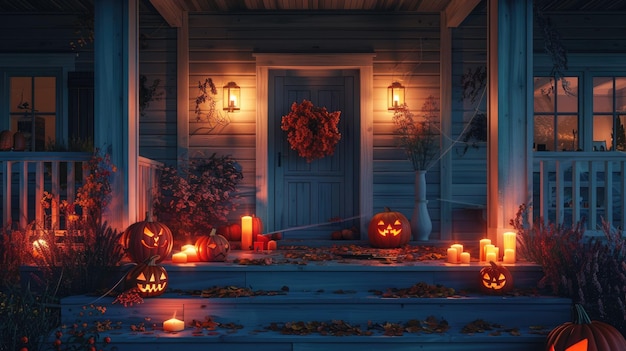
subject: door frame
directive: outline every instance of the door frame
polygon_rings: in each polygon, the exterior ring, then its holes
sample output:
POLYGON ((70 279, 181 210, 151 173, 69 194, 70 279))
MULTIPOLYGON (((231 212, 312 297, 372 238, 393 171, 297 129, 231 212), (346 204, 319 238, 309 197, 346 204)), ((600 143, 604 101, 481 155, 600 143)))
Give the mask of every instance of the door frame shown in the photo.
POLYGON ((268 152, 268 100, 270 96, 269 87, 269 73, 270 69, 307 70, 352 69, 358 70, 359 78, 360 129, 359 158, 359 204, 361 239, 367 239, 367 229, 370 219, 373 214, 373 65, 374 53, 324 54, 292 54, 258 53, 253 55, 256 60, 256 90, 257 94, 256 143, 256 215, 268 223, 268 152))

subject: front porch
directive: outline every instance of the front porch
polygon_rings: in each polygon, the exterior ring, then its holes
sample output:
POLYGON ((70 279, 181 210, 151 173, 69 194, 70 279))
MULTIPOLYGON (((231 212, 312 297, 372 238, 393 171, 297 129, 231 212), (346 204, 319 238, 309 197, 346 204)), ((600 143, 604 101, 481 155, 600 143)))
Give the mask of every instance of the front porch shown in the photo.
MULTIPOLYGON (((450 264, 445 262, 444 243, 434 242, 429 246, 410 245, 401 249, 374 250, 385 256, 365 258, 374 251, 365 243, 357 241, 342 245, 318 241, 315 247, 281 245, 277 251, 265 252, 232 250, 226 262, 211 262, 178 264, 167 261, 162 264, 168 272, 169 289, 165 294, 125 307, 119 302, 113 303, 115 297, 73 296, 62 300, 63 333, 71 332, 73 326, 86 322, 90 325, 107 320, 113 328, 100 331, 100 338, 111 336, 111 345, 123 350, 167 350, 177 346, 189 350, 204 350, 208 347, 232 350, 378 350, 382 348, 392 350, 503 350, 527 351, 542 349, 548 332, 555 326, 569 319, 571 299, 539 294, 535 287, 542 274, 541 268, 531 263, 520 262, 507 266, 514 276, 516 293, 505 295, 482 294, 478 290, 480 269, 486 264, 475 259, 469 264, 450 264), (174 318, 184 322, 184 329, 176 332, 163 331, 163 322, 174 318), (90 314, 95 305, 106 307, 106 314, 90 314)), ((468 248, 474 257, 476 247, 468 248)))

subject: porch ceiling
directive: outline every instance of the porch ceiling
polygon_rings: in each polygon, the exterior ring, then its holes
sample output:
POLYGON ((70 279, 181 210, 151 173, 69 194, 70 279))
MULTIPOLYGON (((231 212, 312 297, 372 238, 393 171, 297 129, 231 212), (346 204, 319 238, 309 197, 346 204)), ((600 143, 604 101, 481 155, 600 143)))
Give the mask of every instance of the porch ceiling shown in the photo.
MULTIPOLYGON (((392 12, 438 12, 443 10, 452 3, 462 4, 468 0, 300 0, 296 1, 290 0, 168 0, 169 5, 191 12, 230 12, 253 11, 365 11, 392 12)), ((90 12, 93 7, 94 0, 65 0, 61 1, 39 0, 12 0, 10 1, 0 1, 0 11, 18 13, 79 13, 90 12)), ((585 12, 626 11, 626 0, 536 0, 537 4, 546 12, 569 12, 576 11, 585 12)), ((140 0, 147 2, 153 0, 140 0)))

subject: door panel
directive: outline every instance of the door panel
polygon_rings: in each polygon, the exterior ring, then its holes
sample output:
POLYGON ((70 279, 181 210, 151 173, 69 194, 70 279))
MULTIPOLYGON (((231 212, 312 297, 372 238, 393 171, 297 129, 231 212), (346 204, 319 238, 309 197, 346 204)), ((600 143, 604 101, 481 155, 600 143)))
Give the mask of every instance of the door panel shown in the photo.
POLYGON ((269 222, 273 224, 273 231, 283 231, 286 238, 305 239, 328 239, 333 230, 359 225, 357 220, 329 224, 338 218, 343 219, 358 216, 358 146, 359 116, 355 116, 355 82, 359 79, 355 71, 310 72, 296 71, 271 71, 270 80, 273 84, 274 100, 270 105, 269 138, 268 148, 271 158, 273 154, 277 159, 270 162, 268 188, 271 194, 269 201, 270 217, 269 222), (333 155, 307 163, 305 159, 300 157, 295 150, 291 150, 284 131, 280 130, 280 123, 283 115, 287 114, 293 102, 301 103, 303 99, 311 100, 314 105, 327 108, 328 111, 341 111, 339 126, 339 130, 342 135, 333 155))

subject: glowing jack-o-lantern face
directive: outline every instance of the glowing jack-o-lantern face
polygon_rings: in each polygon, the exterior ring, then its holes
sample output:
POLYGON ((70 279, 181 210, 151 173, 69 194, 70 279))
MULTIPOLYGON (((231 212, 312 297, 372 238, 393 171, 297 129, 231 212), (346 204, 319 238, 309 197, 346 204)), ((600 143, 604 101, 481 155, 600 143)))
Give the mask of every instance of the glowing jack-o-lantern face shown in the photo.
POLYGON ((513 287, 513 279, 509 270, 503 266, 498 265, 492 261, 490 266, 482 268, 480 272, 480 287, 483 292, 490 293, 505 293, 510 291, 513 287))
POLYGON ((212 230, 209 236, 201 236, 196 242, 195 246, 199 260, 211 262, 220 261, 225 261, 230 251, 230 243, 224 236, 217 234, 215 229, 212 230))
POLYGON ((393 224, 389 223, 385 223, 383 220, 379 221, 378 226, 378 232, 381 236, 385 236, 389 235, 396 236, 401 234, 402 232, 402 224, 400 220, 396 219, 393 224))
POLYGON ((400 247, 408 243, 411 237, 411 231, 410 224, 407 218, 401 213, 392 211, 387 208, 385 212, 378 213, 373 216, 368 227, 368 238, 371 245, 378 248, 395 248, 400 247))
POLYGON ((122 245, 125 247, 127 255, 135 262, 143 262, 153 256, 157 255, 161 257, 155 262, 159 263, 171 253, 173 245, 173 236, 171 231, 165 224, 155 221, 145 220, 147 221, 137 222, 128 227, 122 235, 122 245))
POLYGON ((563 323, 551 330, 546 339, 546 351, 590 351, 613 350, 626 350, 626 340, 622 334, 618 329, 607 323, 595 320, 591 320, 582 305, 578 304, 573 305, 572 321, 563 323))
POLYGON ((158 296, 164 293, 168 284, 168 276, 164 267, 156 265, 155 261, 158 259, 158 256, 154 256, 143 263, 139 264, 126 275, 126 283, 125 285, 127 289, 136 288, 140 296, 145 297, 151 297, 158 296))

